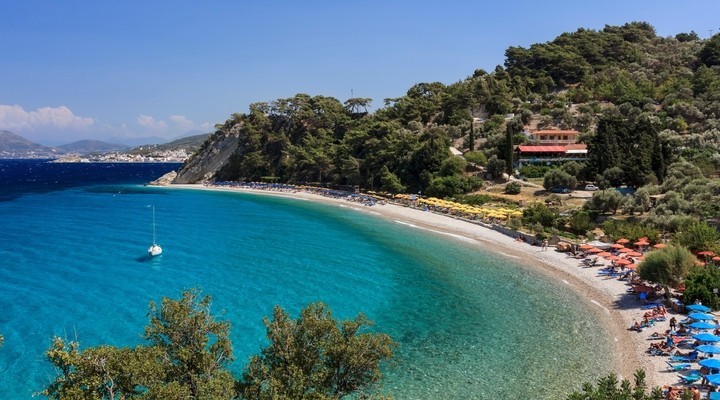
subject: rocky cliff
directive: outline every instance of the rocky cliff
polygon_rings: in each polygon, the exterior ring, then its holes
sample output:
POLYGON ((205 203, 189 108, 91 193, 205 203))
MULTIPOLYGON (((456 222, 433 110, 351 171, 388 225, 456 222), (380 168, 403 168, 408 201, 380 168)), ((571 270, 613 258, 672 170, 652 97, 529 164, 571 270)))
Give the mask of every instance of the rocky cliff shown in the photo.
POLYGON ((181 184, 196 183, 208 181, 213 181, 215 173, 226 164, 231 155, 237 151, 239 144, 239 133, 232 129, 229 133, 220 131, 213 135, 206 141, 198 152, 191 158, 188 161, 179 172, 173 183, 181 184))

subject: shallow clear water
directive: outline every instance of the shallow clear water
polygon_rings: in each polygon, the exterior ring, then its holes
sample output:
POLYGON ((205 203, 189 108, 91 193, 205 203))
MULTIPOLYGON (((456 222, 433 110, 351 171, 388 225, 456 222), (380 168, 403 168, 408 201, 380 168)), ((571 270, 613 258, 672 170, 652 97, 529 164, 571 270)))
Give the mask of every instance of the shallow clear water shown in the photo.
POLYGON ((330 305, 336 316, 349 319, 361 311, 376 322, 376 329, 388 333, 401 344, 395 361, 385 366, 384 390, 399 399, 555 398, 610 370, 609 335, 589 314, 584 300, 560 284, 471 244, 343 208, 302 201, 245 194, 107 184, 25 195, 0 204, 0 329, 6 341, 0 352, 0 399, 26 399, 49 382, 54 373, 42 355, 54 335, 76 338, 85 346, 102 344, 129 345, 140 344, 149 300, 178 296, 183 289, 198 287, 214 297, 213 310, 232 323, 232 339, 237 360, 233 367, 238 374, 247 360, 265 343, 262 319, 277 303, 296 316, 300 308, 318 299, 330 305), (150 203, 156 205, 158 242, 163 246, 164 255, 149 260, 144 255, 152 239, 150 203))

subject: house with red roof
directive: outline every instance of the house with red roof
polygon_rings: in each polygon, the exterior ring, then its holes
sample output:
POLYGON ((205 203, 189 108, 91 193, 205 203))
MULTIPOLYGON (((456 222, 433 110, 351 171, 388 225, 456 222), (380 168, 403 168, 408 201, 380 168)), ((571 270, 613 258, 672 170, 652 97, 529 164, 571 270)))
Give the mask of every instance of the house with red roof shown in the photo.
POLYGON ((577 142, 580 132, 573 130, 536 130, 532 131, 526 131, 524 132, 527 137, 541 145, 558 145, 573 144, 577 142))
POLYGON ((570 161, 587 161, 587 146, 584 144, 577 144, 577 142, 580 132, 572 130, 543 129, 545 130, 525 130, 524 133, 529 139, 539 144, 537 145, 521 145, 515 147, 517 168, 521 168, 524 164, 543 163, 549 164, 570 161))
POLYGON ((577 161, 579 162, 587 160, 587 145, 583 144, 570 144, 566 145, 541 145, 537 146, 527 145, 520 145, 515 148, 517 169, 521 168, 525 164, 534 164, 543 163, 547 164, 556 163, 560 163, 570 161, 577 161))

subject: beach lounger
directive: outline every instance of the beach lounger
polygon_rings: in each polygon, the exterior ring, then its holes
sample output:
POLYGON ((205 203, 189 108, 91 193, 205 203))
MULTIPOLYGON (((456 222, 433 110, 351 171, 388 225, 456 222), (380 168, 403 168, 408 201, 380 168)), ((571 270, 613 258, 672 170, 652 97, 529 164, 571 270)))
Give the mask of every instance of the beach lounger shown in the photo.
POLYGON ((677 374, 680 378, 685 384, 689 384, 697 381, 701 379, 703 375, 696 371, 692 373, 687 375, 677 374))
POLYGON ((670 361, 681 362, 693 362, 698 361, 699 357, 699 353, 695 351, 688 355, 687 356, 681 355, 675 355, 670 357, 670 361))
POLYGON ((674 364, 669 361, 666 361, 667 366, 668 364, 669 370, 676 372, 676 371, 687 370, 692 368, 692 364, 688 363, 684 363, 674 364))
POLYGON ((648 303, 641 305, 641 308, 644 309, 652 309, 657 307, 657 306, 661 304, 659 303, 651 302, 653 303, 648 303))

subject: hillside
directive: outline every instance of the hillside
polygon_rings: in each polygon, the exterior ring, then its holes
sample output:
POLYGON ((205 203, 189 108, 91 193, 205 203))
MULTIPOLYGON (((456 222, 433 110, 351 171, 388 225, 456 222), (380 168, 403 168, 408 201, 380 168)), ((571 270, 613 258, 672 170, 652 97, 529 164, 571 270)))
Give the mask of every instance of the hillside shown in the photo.
POLYGON ((82 154, 103 153, 115 151, 123 151, 128 149, 128 146, 120 144, 113 144, 95 140, 81 140, 72 143, 58 146, 56 146, 65 153, 78 154, 82 154))
POLYGON ((195 153, 202 145, 211 134, 202 134, 190 136, 174 140, 170 142, 161 144, 144 145, 132 148, 127 151, 130 154, 147 154, 153 152, 166 152, 182 150, 189 154, 195 153))
POLYGON ((637 238, 678 232, 692 221, 720 221, 720 77, 720 33, 704 41, 693 32, 660 38, 648 23, 634 22, 625 25, 563 33, 552 41, 507 49, 504 63, 491 71, 478 70, 456 83, 424 82, 413 85, 404 96, 384 100, 385 106, 372 113, 367 111, 373 99, 352 98, 342 102, 332 97, 301 94, 288 98, 251 104, 247 113, 233 113, 187 162, 175 179, 176 184, 209 181, 260 181, 283 182, 396 193, 412 193, 476 204, 499 200, 523 205, 523 218, 511 221, 514 228, 544 233, 591 236, 603 231, 637 238), (539 132, 562 132, 564 143, 542 146, 539 132), (626 225, 611 218, 599 231, 597 222, 620 213, 634 224, 626 225), (511 185, 504 185, 508 173, 519 178, 511 185), (598 191, 576 191, 591 182, 598 191), (461 156, 452 156, 450 145, 460 150, 461 156))
POLYGON ((0 158, 52 158, 62 153, 62 150, 55 148, 41 145, 30 141, 20 136, 5 130, 0 130, 0 158))

